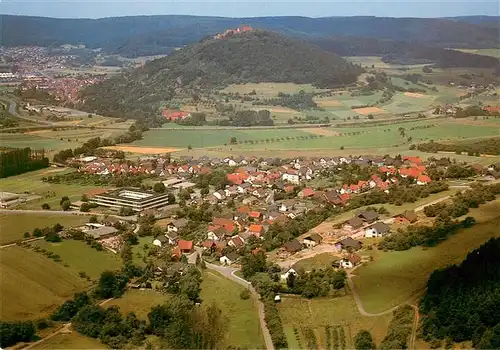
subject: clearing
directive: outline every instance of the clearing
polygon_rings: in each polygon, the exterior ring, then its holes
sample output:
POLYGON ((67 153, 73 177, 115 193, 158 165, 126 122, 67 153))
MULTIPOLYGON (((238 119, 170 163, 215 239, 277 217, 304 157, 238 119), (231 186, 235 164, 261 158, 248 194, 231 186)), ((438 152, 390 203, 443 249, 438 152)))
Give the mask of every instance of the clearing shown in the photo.
POLYGON ((326 327, 333 327, 338 326, 343 328, 345 335, 346 349, 353 349, 353 338, 359 330, 364 329, 369 330, 378 345, 386 334, 389 323, 392 317, 390 314, 377 317, 367 317, 363 316, 359 313, 352 296, 348 294, 343 296, 332 298, 322 298, 306 299, 299 297, 282 297, 282 302, 277 306, 279 311, 290 348, 308 348, 308 340, 304 333, 312 329, 317 341, 318 348, 325 349, 327 345, 326 334, 326 327), (295 336, 295 328, 298 334, 295 336))
POLYGON ((337 136, 340 134, 339 133, 327 128, 301 128, 303 129, 298 129, 300 130, 314 135, 333 136, 337 136))
POLYGON ((34 228, 42 228, 55 225, 57 222, 65 227, 70 227, 82 224, 88 222, 88 217, 75 215, 54 215, 50 214, 22 213, 17 212, 15 213, 0 213, 0 244, 4 244, 22 239, 25 232, 32 233, 34 228))
POLYGON ((203 275, 201 298, 204 304, 208 304, 215 302, 229 320, 229 327, 227 339, 229 345, 240 348, 264 348, 264 340, 261 331, 257 308, 254 304, 252 298, 246 300, 240 299, 240 292, 245 289, 236 283, 225 278, 216 273, 207 271, 203 275))
POLYGON ((58 243, 53 243, 41 240, 30 243, 32 246, 36 246, 52 252, 59 255, 63 263, 68 264, 70 269, 72 269, 75 273, 84 272, 93 279, 97 280, 102 272, 109 270, 118 270, 121 268, 122 264, 118 256, 113 254, 106 250, 99 251, 87 245, 84 241, 70 240, 64 240, 58 243))
POLYGON ((359 114, 365 115, 374 114, 379 114, 386 113, 386 111, 378 107, 365 107, 363 108, 359 108, 353 109, 353 111, 359 114))
POLYGON ((127 146, 107 146, 102 148, 116 150, 133 153, 140 154, 161 154, 173 152, 180 150, 176 148, 149 147, 127 146))
POLYGON ((424 97, 426 95, 424 95, 420 93, 405 92, 404 95, 409 97, 420 98, 424 97))
POLYGON ((437 246, 428 248, 416 247, 406 251, 383 252, 379 251, 366 251, 367 254, 373 256, 375 260, 362 266, 355 271, 353 281, 366 311, 372 313, 381 312, 398 304, 417 297, 424 289, 430 274, 436 269, 462 261, 468 252, 477 248, 490 238, 500 236, 498 228, 500 224, 500 199, 495 201, 488 203, 477 209, 472 209, 468 215, 475 217, 478 223, 471 228, 461 230, 437 246))
POLYGON ((163 304, 171 297, 170 295, 161 293, 150 289, 146 290, 130 289, 121 297, 106 303, 106 307, 110 307, 115 305, 119 307, 121 312, 125 315, 130 312, 134 312, 138 318, 146 320, 148 314, 154 306, 163 304))
POLYGON ((5 320, 19 320, 34 319, 47 316, 76 292, 84 290, 89 286, 89 282, 79 277, 76 272, 64 267, 61 263, 57 263, 41 254, 16 246, 1 249, 0 261, 2 280, 0 286, 1 304, 0 319, 5 320))
POLYGON ((71 331, 70 333, 60 333, 38 344, 33 346, 32 349, 45 349, 49 350, 58 349, 107 349, 108 347, 100 342, 99 340, 84 336, 75 331, 71 331))

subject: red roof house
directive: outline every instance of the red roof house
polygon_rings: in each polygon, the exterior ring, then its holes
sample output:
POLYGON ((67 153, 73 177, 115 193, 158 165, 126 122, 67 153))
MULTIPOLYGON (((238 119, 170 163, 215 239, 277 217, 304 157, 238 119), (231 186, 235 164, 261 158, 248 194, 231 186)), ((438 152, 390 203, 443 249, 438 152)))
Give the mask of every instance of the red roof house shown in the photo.
POLYGON ((180 239, 178 242, 178 246, 176 246, 180 249, 181 253, 190 253, 193 247, 193 242, 180 239))
POLYGON ((261 225, 253 224, 249 226, 248 232, 251 233, 258 238, 260 237, 263 232, 263 226, 261 225))
POLYGON ((173 121, 178 120, 183 120, 191 116, 192 115, 188 112, 181 111, 177 110, 164 109, 162 112, 162 116, 166 119, 173 121))

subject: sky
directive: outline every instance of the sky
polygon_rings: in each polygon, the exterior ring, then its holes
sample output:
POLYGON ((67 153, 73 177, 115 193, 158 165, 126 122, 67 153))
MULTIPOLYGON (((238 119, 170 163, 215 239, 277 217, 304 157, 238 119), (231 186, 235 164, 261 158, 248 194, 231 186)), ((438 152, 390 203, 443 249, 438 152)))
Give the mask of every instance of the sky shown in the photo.
POLYGON ((55 0, 50 1, 42 0, 0 0, 0 13, 5 14, 26 15, 65 18, 95 18, 138 15, 156 15, 179 14, 233 17, 284 16, 300 16, 317 17, 366 15, 384 17, 446 17, 468 15, 500 15, 499 2, 495 0, 426 0, 416 1, 394 0, 353 0, 349 1, 325 0, 296 1, 292 0, 270 0, 266 1, 234 0, 219 1, 161 0, 138 1, 108 0, 55 0))

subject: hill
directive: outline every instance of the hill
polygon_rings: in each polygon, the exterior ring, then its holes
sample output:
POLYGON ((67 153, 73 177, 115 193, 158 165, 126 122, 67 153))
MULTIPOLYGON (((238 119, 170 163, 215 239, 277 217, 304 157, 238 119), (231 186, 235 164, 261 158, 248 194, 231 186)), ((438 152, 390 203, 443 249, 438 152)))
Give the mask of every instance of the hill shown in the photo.
POLYGON ((491 349, 500 347, 500 238, 490 240, 478 249, 470 252, 464 261, 459 265, 454 265, 444 269, 436 271, 430 276, 426 293, 422 300, 421 309, 424 316, 423 323, 423 335, 426 340, 440 340, 447 338, 455 342, 472 341, 474 347, 481 349, 491 349))
POLYGON ((162 104, 180 93, 202 89, 220 88, 231 84, 255 82, 291 82, 301 84, 309 83, 319 87, 334 87, 354 83, 362 70, 359 66, 349 63, 339 56, 302 41, 292 39, 276 33, 257 30, 221 39, 210 38, 176 51, 172 55, 152 61, 142 67, 106 81, 99 85, 93 86, 84 91, 85 108, 92 111, 96 110, 105 115, 127 116, 133 118, 154 118, 162 104))
POLYGON ((491 68, 497 67, 499 63, 497 58, 462 52, 455 50, 429 46, 421 44, 384 39, 345 36, 328 38, 312 39, 312 43, 324 49, 338 54, 342 56, 382 56, 382 60, 387 63, 398 64, 415 64, 432 63, 441 68, 462 67, 491 68))
POLYGON ((234 18, 174 15, 164 16, 137 16, 94 19, 63 19, 23 16, 1 15, 0 22, 3 28, 8 28, 0 38, 0 45, 7 46, 32 45, 45 46, 55 46, 63 44, 83 44, 91 48, 103 47, 106 52, 129 56, 146 55, 154 53, 168 53, 172 48, 189 44, 224 30, 246 24, 255 27, 279 32, 286 35, 307 38, 318 38, 336 36, 352 36, 407 41, 441 47, 480 48, 498 47, 498 29, 483 24, 487 21, 475 18, 445 19, 359 17, 329 17, 319 18, 297 17, 274 17, 234 18))

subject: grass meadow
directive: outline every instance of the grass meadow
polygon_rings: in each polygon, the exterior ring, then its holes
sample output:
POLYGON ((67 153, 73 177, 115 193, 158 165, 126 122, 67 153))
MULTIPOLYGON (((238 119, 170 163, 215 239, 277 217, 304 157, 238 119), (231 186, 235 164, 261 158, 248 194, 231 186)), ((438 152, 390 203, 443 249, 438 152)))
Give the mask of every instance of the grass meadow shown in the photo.
POLYGON ((264 348, 264 340, 261 331, 257 309, 253 302, 252 298, 246 300, 240 299, 240 292, 245 288, 212 271, 207 271, 203 276, 201 298, 204 304, 208 304, 215 302, 229 320, 228 340, 227 338, 228 345, 241 348, 264 348))
POLYGON ((99 251, 87 245, 84 241, 68 240, 64 240, 58 243, 53 243, 42 240, 31 242, 30 244, 34 247, 39 247, 59 255, 63 263, 68 264, 70 269, 74 271, 75 273, 84 272, 94 280, 98 279, 101 273, 107 270, 120 270, 122 263, 119 257, 106 250, 99 251))
POLYGON ((500 224, 500 199, 495 201, 488 203, 477 209, 472 209, 468 215, 475 217, 478 223, 471 228, 461 230, 437 246, 429 248, 416 247, 407 251, 391 252, 372 251, 368 254, 374 256, 374 260, 355 270, 353 280, 365 308, 367 312, 380 312, 408 300, 417 298, 424 289, 430 274, 436 269, 460 262, 464 259, 468 252, 477 248, 490 238, 500 236, 498 228, 500 224))
POLYGON ((249 83, 245 84, 234 84, 229 86, 222 90, 222 92, 229 93, 233 93, 246 94, 250 93, 255 90, 257 96, 264 97, 272 97, 277 96, 279 92, 291 94, 297 93, 302 90, 306 92, 320 92, 325 90, 314 87, 310 84, 279 83, 249 83))
POLYGON ((99 340, 84 336, 75 331, 70 332, 72 333, 60 333, 40 343, 33 346, 32 349, 48 350, 59 349, 107 349, 108 347, 100 342, 99 340))
POLYGON ((106 307, 117 306, 119 307, 121 312, 125 315, 130 312, 134 312, 139 319, 147 320, 147 316, 153 306, 164 304, 171 296, 163 293, 151 290, 145 290, 129 289, 122 297, 112 300, 105 305, 106 307))
POLYGON ((31 235, 34 228, 42 228, 55 225, 57 222, 65 227, 70 227, 88 222, 88 217, 75 215, 51 215, 31 213, 2 213, 0 216, 0 244, 5 244, 14 241, 22 239, 25 232, 29 232, 31 235))
POLYGON ((90 283, 78 276, 76 272, 69 268, 64 267, 61 263, 57 263, 39 253, 17 246, 1 249, 0 260, 2 279, 0 286, 0 293, 1 297, 0 318, 4 320, 19 320, 34 319, 47 316, 76 292, 81 291, 89 287, 90 283))

